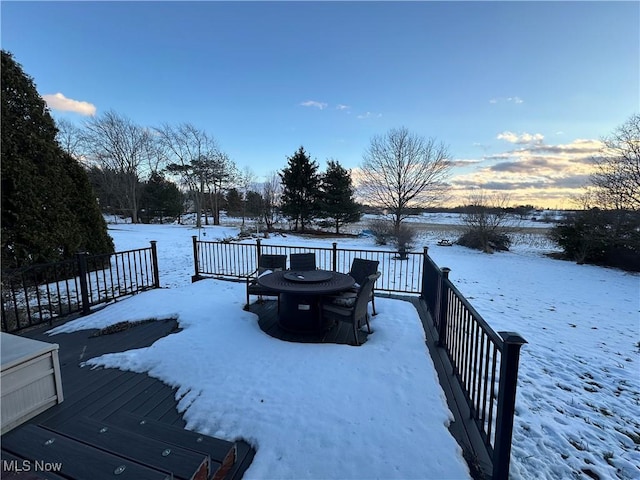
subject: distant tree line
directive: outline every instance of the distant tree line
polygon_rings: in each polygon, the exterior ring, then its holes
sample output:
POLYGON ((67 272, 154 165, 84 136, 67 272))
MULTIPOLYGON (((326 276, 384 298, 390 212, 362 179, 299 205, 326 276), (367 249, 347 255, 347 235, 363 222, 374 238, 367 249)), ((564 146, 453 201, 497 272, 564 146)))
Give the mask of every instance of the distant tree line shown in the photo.
POLYGON ((302 147, 291 157, 283 170, 272 174, 261 184, 255 182, 255 175, 249 168, 239 171, 234 162, 218 146, 214 138, 206 132, 188 123, 175 126, 164 124, 159 127, 145 128, 114 112, 109 112, 86 121, 82 128, 67 122, 60 122, 58 141, 68 153, 81 161, 86 167, 100 205, 104 212, 126 215, 135 223, 165 217, 179 217, 187 208, 196 212, 196 222, 199 227, 203 213, 205 224, 209 224, 208 212, 212 213, 213 225, 220 225, 220 211, 226 210, 229 215, 258 219, 268 230, 272 230, 279 215, 291 219, 294 230, 305 231, 310 222, 320 220, 340 233, 342 225, 360 220, 360 210, 354 199, 354 188, 349 172, 336 160, 329 160, 326 173, 320 173, 318 163, 311 160, 302 147))
MULTIPOLYGON (((134 222, 151 220, 155 217, 176 217, 186 209, 194 211, 198 227, 203 215, 205 224, 209 224, 209 211, 214 225, 220 224, 220 211, 242 216, 243 225, 247 216, 260 220, 266 230, 272 230, 278 217, 290 219, 293 231, 307 231, 312 223, 330 228, 338 234, 344 225, 359 221, 363 208, 355 202, 355 186, 350 172, 334 159, 327 160, 326 172, 320 172, 318 163, 301 147, 290 157, 282 170, 274 172, 262 183, 255 182, 255 176, 249 168, 240 171, 232 160, 219 147, 213 136, 189 123, 177 125, 164 124, 157 127, 144 127, 117 113, 110 111, 86 121, 80 128, 68 122, 59 122, 58 141, 67 152, 85 165, 103 211, 127 215, 134 222)), ((403 220, 412 213, 412 209, 434 205, 445 199, 446 179, 450 166, 447 148, 433 139, 425 139, 401 128, 391 130, 384 136, 375 136, 364 158, 359 192, 387 213, 397 236, 403 220)))

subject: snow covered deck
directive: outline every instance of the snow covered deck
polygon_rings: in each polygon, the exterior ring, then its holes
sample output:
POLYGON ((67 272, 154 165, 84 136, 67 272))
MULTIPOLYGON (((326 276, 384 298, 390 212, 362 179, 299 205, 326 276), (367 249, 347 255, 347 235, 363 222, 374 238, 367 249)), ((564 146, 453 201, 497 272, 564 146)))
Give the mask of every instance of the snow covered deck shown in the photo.
MULTIPOLYGON (((111 478, 119 467, 122 471, 117 478, 165 478, 167 471, 172 471, 175 478, 191 478, 191 474, 183 470, 190 464, 194 465, 192 473, 202 475, 205 464, 209 474, 202 478, 208 478, 217 470, 218 478, 239 479, 251 462, 254 452, 246 442, 228 442, 184 430, 185 422, 177 410, 176 391, 160 381, 143 374, 113 369, 99 369, 81 368, 81 361, 106 353, 145 347, 176 330, 176 320, 164 320, 139 324, 100 335, 96 329, 57 335, 56 342, 59 346, 59 356, 65 400, 2 436, 2 477, 28 469, 33 473, 40 467, 49 469, 48 474, 59 474, 67 478, 111 478), (158 453, 168 448, 171 452, 165 459, 158 453), (106 427, 112 438, 97 432, 106 427), (50 448, 43 448, 43 439, 48 440, 50 448), (199 450, 200 456, 194 454, 191 450, 199 450)), ((22 334, 36 340, 51 342, 51 337, 43 332, 50 327, 46 327, 22 334)))
MULTIPOLYGON (((83 330, 55 335, 56 342, 60 344, 62 374, 65 391, 65 402, 51 409, 15 430, 16 434, 2 436, 2 458, 8 460, 26 458, 40 438, 31 430, 36 425, 42 426, 45 431, 61 435, 58 442, 89 428, 93 421, 107 425, 112 429, 127 426, 128 434, 137 434, 131 431, 132 426, 123 421, 133 418, 144 418, 149 422, 158 422, 171 428, 184 429, 185 422, 176 407, 178 402, 189 402, 189 397, 198 392, 178 392, 165 384, 146 375, 112 368, 79 368, 82 361, 112 352, 124 352, 147 346, 175 331, 177 327, 175 320, 156 320, 119 328, 115 326, 107 327, 100 336, 97 329, 83 330)), ((260 327, 272 336, 291 342, 351 344, 353 333, 348 325, 339 326, 328 332, 321 338, 312 338, 307 335, 294 338, 293 334, 278 330, 276 319, 277 313, 275 300, 252 305, 251 311, 258 315, 260 327)), ((237 457, 232 469, 224 478, 240 478, 253 460, 254 452, 247 443, 238 440, 233 447, 237 457)), ((459 414, 458 408, 449 406, 456 420, 450 426, 453 437, 473 455, 474 438, 466 429, 467 423, 459 414)), ((418 309, 424 326, 432 324, 425 307, 416 297, 405 297, 418 309)), ((377 376, 381 374, 374 365, 359 363, 352 367, 363 372, 373 368, 377 376)), ((26 334, 33 338, 52 340, 42 329, 26 334)), ((448 400, 455 397, 450 387, 442 386, 448 400)), ((213 459, 213 467, 220 467, 224 458, 213 459)), ((447 376, 435 360, 440 379, 447 376)), ((427 340, 428 348, 435 348, 434 341, 427 340)), ((3 467, 20 464, 4 462, 3 467)), ((355 353, 367 350, 353 347, 355 353)), ((440 458, 445 463, 455 460, 440 458)), ((366 340, 366 334, 362 332, 362 341, 366 340)), ((277 445, 279 441, 276 437, 272 442, 277 445)))

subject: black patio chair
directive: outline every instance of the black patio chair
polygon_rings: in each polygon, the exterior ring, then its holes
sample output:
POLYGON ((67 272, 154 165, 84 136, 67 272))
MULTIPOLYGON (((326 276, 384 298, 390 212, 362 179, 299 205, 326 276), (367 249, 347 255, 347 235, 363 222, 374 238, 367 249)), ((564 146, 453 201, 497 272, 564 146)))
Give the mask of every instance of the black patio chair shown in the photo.
POLYGON ((316 270, 316 264, 315 253, 295 253, 290 255, 290 269, 294 271, 307 271, 316 270))
MULTIPOLYGON (((359 258, 354 258, 352 262, 350 270, 348 274, 353 277, 356 282, 356 285, 353 291, 357 293, 360 287, 357 285, 362 285, 366 277, 374 274, 378 271, 379 261, 359 258)), ((371 290, 370 299, 372 306, 372 315, 376 316, 375 301, 375 283, 371 290)))
POLYGON ((372 333, 370 327, 368 309, 369 297, 373 289, 373 286, 382 273, 376 272, 375 274, 366 276, 351 306, 335 304, 335 297, 328 297, 323 300, 321 304, 321 310, 323 319, 348 322, 352 323, 355 342, 356 345, 360 345, 358 335, 358 330, 364 323, 367 327, 368 333, 372 333))
POLYGON ((269 271, 274 271, 285 270, 287 257, 286 255, 278 255, 264 254, 259 257, 258 268, 248 276, 246 278, 246 300, 245 310, 248 310, 250 303, 250 295, 258 295, 260 300, 264 296, 278 296, 278 311, 279 309, 279 294, 269 289, 258 284, 258 277, 269 271))

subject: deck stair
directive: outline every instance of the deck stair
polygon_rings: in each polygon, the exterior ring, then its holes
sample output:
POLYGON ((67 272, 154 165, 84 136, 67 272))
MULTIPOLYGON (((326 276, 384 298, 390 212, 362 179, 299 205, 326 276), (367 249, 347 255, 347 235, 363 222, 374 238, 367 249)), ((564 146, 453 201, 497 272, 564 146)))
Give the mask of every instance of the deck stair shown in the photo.
POLYGON ((127 412, 118 412, 105 421, 83 416, 54 426, 48 425, 28 424, 2 436, 2 478, 29 479, 57 479, 62 478, 84 480, 120 479, 153 480, 220 480, 237 478, 237 474, 244 471, 253 458, 253 450, 244 442, 235 443, 203 435, 127 412))

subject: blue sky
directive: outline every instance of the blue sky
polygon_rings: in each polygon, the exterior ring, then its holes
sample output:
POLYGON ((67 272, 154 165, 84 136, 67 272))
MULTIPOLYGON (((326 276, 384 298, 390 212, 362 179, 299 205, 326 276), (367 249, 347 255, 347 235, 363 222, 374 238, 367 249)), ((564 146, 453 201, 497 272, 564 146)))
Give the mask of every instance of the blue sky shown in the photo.
POLYGON ((403 126, 422 137, 434 137, 448 145, 457 166, 452 172, 451 189, 456 204, 478 186, 490 192, 510 193, 512 202, 570 209, 571 198, 589 175, 589 159, 599 151, 599 140, 640 110, 640 3, 634 2, 74 2, 1 2, 1 47, 13 53, 47 100, 55 118, 66 118, 80 124, 91 115, 113 110, 144 126, 190 122, 211 134, 239 167, 249 166, 259 177, 282 168, 300 145, 324 168, 328 159, 337 159, 347 168, 357 169, 372 136, 403 126))

